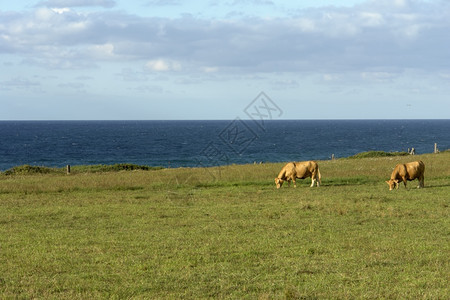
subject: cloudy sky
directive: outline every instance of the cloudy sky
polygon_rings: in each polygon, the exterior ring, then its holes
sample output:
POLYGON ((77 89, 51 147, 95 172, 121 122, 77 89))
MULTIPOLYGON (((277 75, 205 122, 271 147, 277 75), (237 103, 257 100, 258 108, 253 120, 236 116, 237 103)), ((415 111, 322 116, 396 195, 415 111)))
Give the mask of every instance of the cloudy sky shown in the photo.
POLYGON ((383 119, 450 118, 450 0, 323 0, 287 1, 263 0, 51 0, 2 1, 0 8, 0 120, 169 119, 232 119, 245 116, 244 110, 263 90, 283 112, 282 119, 383 119))

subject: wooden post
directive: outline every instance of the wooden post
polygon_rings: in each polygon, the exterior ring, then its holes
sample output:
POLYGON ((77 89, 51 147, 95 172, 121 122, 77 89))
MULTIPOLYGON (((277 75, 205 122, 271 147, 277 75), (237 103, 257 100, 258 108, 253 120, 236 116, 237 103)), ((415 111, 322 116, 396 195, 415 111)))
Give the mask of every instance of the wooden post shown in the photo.
POLYGON ((331 160, 334 160, 335 159, 335 155, 333 153, 331 156, 331 160))
POLYGON ((434 146, 434 152, 435 154, 439 152, 438 148, 437 147, 437 143, 435 143, 434 146))
POLYGON ((70 165, 67 165, 66 168, 67 174, 70 174, 70 165))

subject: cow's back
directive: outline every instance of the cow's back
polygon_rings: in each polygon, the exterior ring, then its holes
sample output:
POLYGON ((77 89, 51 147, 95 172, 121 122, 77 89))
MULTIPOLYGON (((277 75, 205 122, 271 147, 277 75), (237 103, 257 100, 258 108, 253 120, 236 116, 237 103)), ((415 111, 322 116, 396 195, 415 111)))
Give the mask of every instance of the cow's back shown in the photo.
POLYGON ((425 170, 425 166, 423 162, 421 161, 417 161, 413 162, 407 163, 405 165, 407 176, 410 179, 415 179, 420 177, 423 176, 425 170))
POLYGON ((313 161, 306 161, 302 162, 295 162, 296 168, 297 177, 302 178, 304 178, 312 175, 312 174, 317 168, 317 163, 313 161))

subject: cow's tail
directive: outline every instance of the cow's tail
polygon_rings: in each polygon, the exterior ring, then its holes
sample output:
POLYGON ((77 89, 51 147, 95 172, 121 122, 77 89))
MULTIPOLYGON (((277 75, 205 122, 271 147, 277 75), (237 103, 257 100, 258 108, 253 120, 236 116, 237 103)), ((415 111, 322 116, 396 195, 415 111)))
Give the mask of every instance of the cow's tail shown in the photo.
POLYGON ((321 174, 318 166, 317 169, 317 176, 319 184, 321 184, 321 174))

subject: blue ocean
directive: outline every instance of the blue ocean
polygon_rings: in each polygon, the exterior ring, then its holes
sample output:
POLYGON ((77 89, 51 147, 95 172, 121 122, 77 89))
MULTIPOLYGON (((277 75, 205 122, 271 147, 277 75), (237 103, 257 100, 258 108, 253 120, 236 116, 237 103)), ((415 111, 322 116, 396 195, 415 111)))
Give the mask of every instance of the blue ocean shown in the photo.
POLYGON ((26 164, 39 166, 60 167, 75 165, 130 163, 142 165, 169 167, 191 167, 268 162, 296 161, 313 159, 318 160, 330 159, 332 154, 337 158, 350 156, 360 152, 375 150, 394 152, 415 148, 417 154, 434 152, 434 143, 438 143, 439 150, 450 149, 450 120, 271 120, 260 123, 250 120, 235 119, 216 121, 0 121, 0 170, 4 171, 15 166, 26 164))

